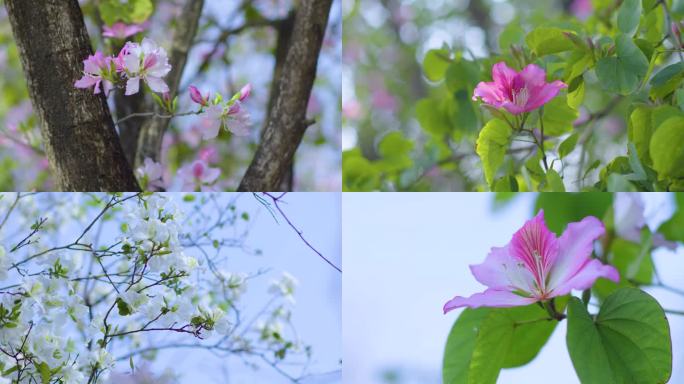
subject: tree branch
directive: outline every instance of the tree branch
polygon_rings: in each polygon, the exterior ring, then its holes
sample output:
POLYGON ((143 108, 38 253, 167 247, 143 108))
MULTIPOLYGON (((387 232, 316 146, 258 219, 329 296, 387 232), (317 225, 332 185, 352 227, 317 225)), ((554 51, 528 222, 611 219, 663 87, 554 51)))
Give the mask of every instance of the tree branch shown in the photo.
POLYGON ((239 191, 271 191, 280 189, 280 184, 292 162, 294 154, 300 144, 306 129, 306 110, 316 74, 317 63, 329 16, 332 0, 301 0, 296 11, 294 25, 286 58, 279 81, 278 91, 273 102, 273 107, 269 112, 266 124, 259 147, 239 186, 239 191))
POLYGON ((47 155, 59 189, 74 191, 136 191, 140 189, 129 164, 126 160, 114 127, 104 95, 95 95, 90 91, 74 88, 74 82, 81 77, 82 62, 92 51, 82 13, 77 0, 44 0, 40 5, 24 0, 7 0, 5 3, 27 81, 31 100, 39 120, 47 155))

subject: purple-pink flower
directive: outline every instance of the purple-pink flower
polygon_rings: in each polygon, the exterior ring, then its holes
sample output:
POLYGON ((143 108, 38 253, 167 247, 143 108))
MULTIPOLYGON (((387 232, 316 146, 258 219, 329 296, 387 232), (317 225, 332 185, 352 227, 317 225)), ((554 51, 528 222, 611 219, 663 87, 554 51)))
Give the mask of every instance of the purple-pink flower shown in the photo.
POLYGON ((125 72, 128 78, 125 95, 131 95, 139 92, 139 83, 142 78, 154 92, 161 93, 169 92, 169 88, 162 78, 171 70, 166 51, 149 38, 144 38, 141 44, 129 42, 126 44, 115 61, 118 71, 125 72))
POLYGON ((155 161, 148 157, 144 159, 144 164, 136 170, 137 176, 139 177, 144 189, 151 190, 159 190, 165 188, 165 184, 163 180, 163 175, 164 171, 163 166, 155 161))
POLYGON ((124 39, 128 37, 136 34, 145 30, 144 26, 140 24, 133 24, 129 25, 121 22, 115 22, 111 27, 104 25, 102 35, 105 37, 120 39, 124 39))
POLYGON ((104 56, 103 52, 97 51, 94 55, 90 55, 87 59, 83 61, 84 67, 84 76, 75 82, 74 86, 77 88, 88 88, 93 87, 95 95, 101 92, 100 85, 101 84, 106 96, 113 87, 113 84, 108 80, 103 77, 109 69, 112 58, 104 56))
POLYGON ((220 175, 221 171, 219 168, 211 168, 204 160, 198 159, 193 162, 193 163, 185 165, 178 170, 178 175, 182 182, 182 191, 210 190, 209 185, 215 182, 220 175))
POLYGON ((190 96, 192 101, 202 106, 207 106, 209 103, 210 94, 208 92, 206 96, 202 95, 198 88, 192 85, 189 88, 190 96))
POLYGON ((470 266, 471 272, 478 281, 488 287, 484 292, 467 297, 456 296, 444 305, 444 313, 460 307, 509 307, 526 305, 568 294, 573 290, 584 290, 590 288, 598 278, 603 277, 618 283, 620 277, 618 271, 612 266, 603 264, 598 260, 591 257, 594 241, 604 234, 605 230, 601 221, 591 216, 585 217, 582 221, 569 224, 561 236, 557 238, 546 226, 542 209, 535 217, 528 221, 513 236, 511 241, 505 247, 493 247, 483 263, 470 266))
POLYGON ((543 69, 533 64, 526 66, 521 72, 517 72, 507 66, 505 62, 499 62, 492 67, 493 82, 480 82, 474 90, 473 100, 480 98, 486 103, 498 108, 504 108, 509 112, 515 115, 531 111, 540 107, 555 97, 561 89, 568 86, 561 81, 557 80, 546 84, 546 74, 543 69))

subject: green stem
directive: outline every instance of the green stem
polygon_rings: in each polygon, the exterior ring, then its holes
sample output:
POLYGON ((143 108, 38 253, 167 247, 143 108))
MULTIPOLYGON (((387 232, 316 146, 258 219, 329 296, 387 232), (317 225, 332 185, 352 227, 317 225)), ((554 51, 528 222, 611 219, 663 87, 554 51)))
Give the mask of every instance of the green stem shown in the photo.
POLYGON ((544 133, 543 112, 543 108, 540 108, 539 111, 540 131, 540 135, 539 146, 542 156, 543 163, 546 173, 549 169, 548 165, 545 151, 544 146, 544 133))

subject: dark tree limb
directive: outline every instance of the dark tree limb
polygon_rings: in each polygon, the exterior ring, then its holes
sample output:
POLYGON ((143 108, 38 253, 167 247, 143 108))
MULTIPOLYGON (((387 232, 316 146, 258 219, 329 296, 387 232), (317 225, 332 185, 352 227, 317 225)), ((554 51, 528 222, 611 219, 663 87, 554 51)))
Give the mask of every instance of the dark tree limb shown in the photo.
POLYGON ((19 0, 6 0, 5 3, 27 81, 33 107, 40 121, 42 135, 48 159, 59 189, 71 191, 136 191, 140 189, 130 166, 125 157, 113 124, 104 95, 94 95, 91 91, 74 88, 74 82, 82 76, 83 61, 92 51, 81 11, 77 0, 44 0, 37 4, 33 1, 19 0))
POLYGON ((239 191, 270 191, 279 190, 283 179, 292 163, 294 154, 301 141, 307 127, 306 110, 315 78, 318 59, 325 32, 332 3, 332 0, 301 0, 297 6, 291 40, 279 80, 278 90, 268 115, 265 129, 258 149, 239 186, 239 191))
MULTIPOLYGON (((183 17, 178 19, 173 39, 169 61, 172 68, 168 75, 165 79, 170 90, 170 95, 175 95, 178 91, 181 78, 187 59, 188 54, 192 46, 198 27, 202 11, 204 0, 191 0, 186 3, 182 13, 183 17)), ((145 122, 141 128, 135 158, 135 164, 142 164, 147 156, 159 162, 163 136, 169 124, 169 119, 157 118, 151 118, 145 122)), ((153 107, 155 112, 160 115, 167 114, 155 103, 153 107)))
MULTIPOLYGON (((277 40, 275 52, 275 62, 269 98, 269 102, 266 116, 268 116, 273 108, 275 101, 278 97, 283 67, 286 61, 288 51, 294 24, 295 11, 291 11, 286 19, 277 25, 277 40)), ((279 190, 284 191, 292 191, 294 180, 294 159, 290 164, 282 178, 280 183, 279 190)), ((266 120, 262 129, 262 139, 266 129, 268 121, 266 120)))

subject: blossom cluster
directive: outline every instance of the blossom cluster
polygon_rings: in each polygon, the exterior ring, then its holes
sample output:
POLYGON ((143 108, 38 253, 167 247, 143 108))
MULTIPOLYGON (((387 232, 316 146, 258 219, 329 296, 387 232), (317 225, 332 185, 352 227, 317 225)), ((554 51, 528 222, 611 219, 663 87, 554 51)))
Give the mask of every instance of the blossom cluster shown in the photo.
MULTIPOLYGON (((128 40, 116 56, 107 56, 101 51, 96 52, 83 61, 83 76, 74 83, 75 88, 92 89, 95 94, 103 93, 107 96, 115 88, 125 88, 125 96, 140 93, 141 81, 153 92, 163 96, 154 96, 159 105, 173 116, 176 115, 177 97, 170 96, 170 88, 163 79, 171 70, 167 53, 164 49, 151 39, 146 37, 139 43, 128 40)), ((230 98, 226 99, 220 92, 202 94, 195 85, 189 87, 190 100, 199 105, 199 111, 179 115, 195 114, 199 116, 199 128, 203 140, 215 139, 222 128, 237 136, 246 136, 250 134, 251 116, 243 104, 253 91, 249 82, 230 98)), ((221 173, 219 168, 210 167, 208 157, 200 155, 196 159, 179 167, 177 173, 180 189, 184 191, 205 191, 214 190, 221 173)), ((174 184, 165 173, 162 164, 151 159, 146 159, 135 171, 143 188, 151 190, 169 190, 174 184)), ((144 30, 144 26, 116 23, 104 28, 103 36, 123 40, 144 30)))
POLYGON ((77 88, 93 88, 94 93, 99 94, 102 90, 107 96, 116 84, 126 82, 125 89, 125 95, 132 95, 139 92, 141 79, 145 82, 153 92, 165 93, 170 90, 162 78, 168 74, 171 69, 166 51, 150 38, 144 38, 141 43, 127 42, 116 57, 105 56, 102 52, 98 51, 84 60, 84 76, 73 84, 77 88))
MULTIPOLYGON (((227 130, 237 136, 243 136, 249 134, 249 128, 251 124, 251 116, 243 104, 250 95, 252 88, 249 82, 225 102, 221 93, 216 93, 213 97, 208 93, 203 95, 197 87, 189 86, 191 100, 200 106, 197 112, 201 119, 200 127, 202 138, 206 140, 216 138, 222 128, 227 130)), ((211 158, 210 154, 201 152, 197 159, 180 167, 177 171, 181 191, 211 191, 215 189, 215 185, 221 174, 221 169, 209 166, 211 158)), ((135 171, 144 189, 161 190, 169 190, 173 183, 165 177, 163 165, 148 158, 144 160, 144 163, 135 171)))
MULTIPOLYGON (((122 347, 126 338, 139 345, 145 332, 167 332, 202 341, 211 338, 239 343, 246 352, 256 347, 256 343, 264 343, 275 351, 295 349, 299 343, 284 339, 284 333, 277 334, 280 344, 273 340, 275 334, 263 339, 261 323, 252 325, 255 342, 246 337, 233 335, 240 319, 234 312, 250 278, 247 274, 219 269, 212 272, 216 280, 207 287, 197 284, 210 269, 206 262, 190 255, 184 241, 189 235, 182 226, 186 218, 185 213, 164 194, 132 195, 128 198, 113 196, 111 207, 120 206, 116 211, 120 221, 120 233, 109 246, 96 246, 95 241, 87 231, 76 241, 66 246, 50 247, 40 239, 34 238, 10 252, 0 245, 0 373, 18 383, 41 382, 41 378, 52 377, 50 382, 83 383, 104 380, 114 367, 117 359, 115 344, 124 352, 131 349, 122 347), (25 252, 26 256, 18 257, 18 250, 25 252)), ((276 327, 288 320, 296 281, 293 277, 286 275, 274 284, 270 292, 284 302, 271 312, 264 311, 266 323, 276 327)), ((66 204, 64 211, 55 213, 56 217, 84 217, 82 210, 66 204)), ((40 222, 32 226, 37 231, 47 230, 47 224, 40 222)), ((26 197, 21 207, 31 202, 26 197)))

